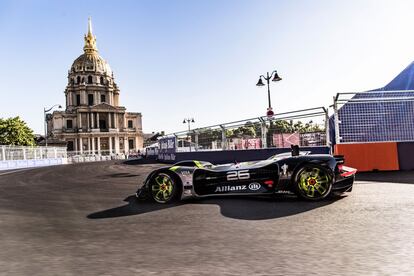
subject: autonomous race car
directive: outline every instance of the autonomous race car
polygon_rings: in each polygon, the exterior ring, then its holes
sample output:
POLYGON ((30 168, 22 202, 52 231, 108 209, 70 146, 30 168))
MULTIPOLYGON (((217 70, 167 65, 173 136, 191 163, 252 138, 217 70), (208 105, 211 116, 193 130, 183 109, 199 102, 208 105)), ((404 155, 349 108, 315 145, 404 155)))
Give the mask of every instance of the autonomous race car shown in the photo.
POLYGON ((314 201, 323 199, 330 195, 352 191, 356 169, 344 166, 344 156, 334 156, 326 154, 314 154, 299 151, 299 148, 292 148, 292 152, 275 155, 265 160, 220 165, 216 165, 203 161, 182 161, 170 166, 165 167, 152 171, 144 182, 144 184, 136 193, 137 199, 152 199, 159 203, 169 203, 188 198, 198 198, 210 196, 241 195, 258 195, 295 194, 302 199, 314 201))

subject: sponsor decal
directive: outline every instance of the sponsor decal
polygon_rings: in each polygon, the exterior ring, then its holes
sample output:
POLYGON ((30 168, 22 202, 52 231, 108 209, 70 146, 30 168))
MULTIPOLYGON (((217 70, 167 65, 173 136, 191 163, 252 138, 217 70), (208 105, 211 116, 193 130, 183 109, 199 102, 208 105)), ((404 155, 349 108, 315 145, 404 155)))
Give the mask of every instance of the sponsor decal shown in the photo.
POLYGON ((166 161, 167 160, 173 160, 173 161, 177 158, 175 157, 176 147, 176 138, 174 137, 164 137, 166 138, 162 138, 158 141, 159 145, 158 155, 158 159, 166 161))
POLYGON ((248 186, 249 190, 255 191, 260 189, 261 188, 261 184, 256 182, 252 183, 251 182, 248 186))
POLYGON ((163 160, 173 160, 173 162, 176 158, 175 154, 165 154, 159 153, 158 155, 158 159, 163 160))
POLYGON ((289 165, 285 164, 280 168, 282 169, 282 173, 283 175, 287 175, 288 166, 289 165))
POLYGON ((183 175, 187 176, 191 174, 191 172, 187 170, 186 170, 179 172, 183 175))
POLYGON ((224 186, 217 186, 215 191, 214 191, 215 193, 220 192, 225 192, 240 191, 247 190, 247 185, 237 185, 233 186, 228 185, 224 186))
POLYGON ((275 192, 278 194, 295 194, 291 192, 292 191, 284 190, 279 190, 275 192))
POLYGON ((166 139, 160 142, 160 148, 163 150, 171 149, 175 149, 175 139, 166 139))

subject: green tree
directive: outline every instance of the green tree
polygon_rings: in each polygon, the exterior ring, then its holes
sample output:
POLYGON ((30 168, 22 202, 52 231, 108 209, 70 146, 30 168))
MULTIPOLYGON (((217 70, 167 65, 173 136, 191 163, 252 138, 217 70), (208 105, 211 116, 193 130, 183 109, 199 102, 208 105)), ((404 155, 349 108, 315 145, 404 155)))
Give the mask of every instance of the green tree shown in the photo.
POLYGON ((226 130, 226 137, 229 138, 234 138, 251 137, 255 137, 257 134, 258 132, 260 135, 260 124, 259 127, 258 125, 259 129, 257 129, 257 125, 249 121, 244 124, 244 125, 237 128, 231 129, 226 130))
POLYGON ((303 122, 299 121, 298 120, 295 124, 292 119, 288 121, 286 120, 279 120, 272 123, 269 128, 269 131, 273 133, 289 133, 298 132, 302 133, 315 132, 320 132, 324 131, 324 128, 322 128, 311 120, 308 122, 304 124, 303 122))
POLYGON ((28 127, 26 123, 17 116, 17 117, 5 119, 0 118, 0 144, 7 145, 35 146, 35 137, 33 133, 33 130, 28 127))
MULTIPOLYGON (((215 141, 221 141, 222 135, 221 129, 213 129, 206 128, 202 129, 197 129, 198 135, 198 144, 204 148, 206 149, 211 148, 212 142, 215 141)), ((191 135, 191 141, 195 143, 195 135, 193 132, 191 135)))

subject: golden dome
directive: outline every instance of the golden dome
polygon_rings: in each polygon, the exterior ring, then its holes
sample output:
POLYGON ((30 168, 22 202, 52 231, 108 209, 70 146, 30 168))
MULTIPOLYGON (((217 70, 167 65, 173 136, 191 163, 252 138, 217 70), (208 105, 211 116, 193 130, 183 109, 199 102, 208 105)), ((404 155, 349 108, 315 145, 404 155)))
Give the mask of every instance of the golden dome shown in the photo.
POLYGON ((84 54, 80 55, 73 63, 70 70, 71 73, 80 72, 88 72, 112 76, 112 71, 108 63, 100 56, 99 57, 98 51, 96 45, 96 37, 92 33, 92 27, 91 20, 89 17, 88 22, 88 32, 83 39, 85 39, 84 54))
POLYGON ((85 54, 87 53, 80 55, 73 63, 70 70, 72 73, 77 72, 88 72, 101 74, 105 74, 109 76, 112 76, 112 71, 108 63, 101 57, 96 53, 97 54, 85 54))

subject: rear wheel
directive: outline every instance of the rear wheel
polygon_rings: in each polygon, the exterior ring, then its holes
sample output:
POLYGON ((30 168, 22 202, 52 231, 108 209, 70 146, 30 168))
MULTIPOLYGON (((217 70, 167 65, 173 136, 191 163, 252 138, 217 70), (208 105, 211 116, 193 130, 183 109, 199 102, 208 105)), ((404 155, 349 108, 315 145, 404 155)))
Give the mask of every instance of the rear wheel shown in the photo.
POLYGON ((164 172, 160 172, 155 175, 152 179, 150 185, 150 192, 151 196, 156 202, 161 203, 170 203, 176 201, 179 195, 180 187, 178 182, 173 176, 169 174, 164 172))
POLYGON ((332 175, 328 169, 318 165, 314 164, 307 164, 298 170, 294 178, 295 182, 294 184, 298 195, 302 198, 308 200, 320 200, 328 196, 331 191, 333 179, 332 175))

